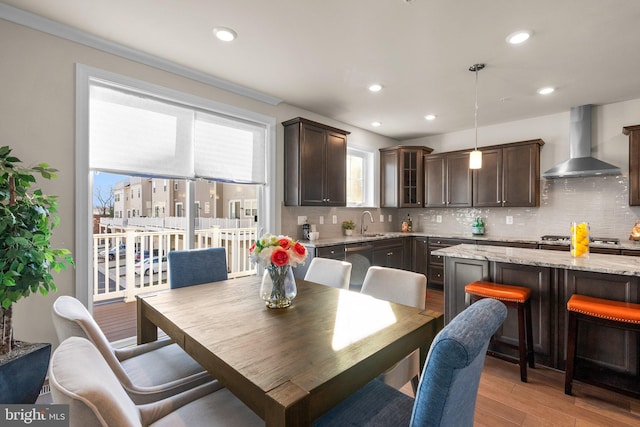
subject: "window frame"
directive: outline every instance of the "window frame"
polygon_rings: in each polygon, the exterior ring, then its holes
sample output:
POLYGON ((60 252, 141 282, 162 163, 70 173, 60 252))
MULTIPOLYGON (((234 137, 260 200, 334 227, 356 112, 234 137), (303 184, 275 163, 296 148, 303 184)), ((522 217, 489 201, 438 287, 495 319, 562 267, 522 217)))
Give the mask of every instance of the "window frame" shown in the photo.
MULTIPOLYGON (((75 206, 76 227, 75 231, 76 265, 75 271, 76 297, 88 307, 93 305, 91 290, 93 286, 93 276, 89 258, 93 251, 93 240, 92 236, 93 222, 92 214, 93 210, 91 192, 93 185, 93 176, 89 167, 89 90, 92 80, 101 80, 155 94, 162 97, 226 116, 254 122, 265 126, 266 134, 266 184, 258 187, 259 212, 262 212, 257 225, 259 233, 268 230, 273 233, 277 233, 280 227, 276 225, 276 171, 274 166, 276 162, 276 117, 270 116, 165 87, 112 72, 76 63, 76 84, 75 103, 76 107, 75 146, 75 167, 76 171, 75 206)), ((188 248, 193 246, 193 229, 185 231, 190 235, 188 248)), ((190 205, 193 198, 193 190, 187 199, 190 205)), ((189 209, 187 215, 193 217, 193 209, 189 209)), ((193 220, 186 223, 192 224, 193 220)))
POLYGON ((375 203, 374 193, 375 187, 374 170, 375 172, 375 152, 369 149, 352 146, 347 146, 347 157, 346 162, 348 163, 350 157, 357 157, 363 159, 362 187, 363 197, 362 203, 349 203, 349 197, 348 193, 349 189, 350 175, 349 168, 347 167, 346 175, 347 185, 347 207, 374 207, 375 203))

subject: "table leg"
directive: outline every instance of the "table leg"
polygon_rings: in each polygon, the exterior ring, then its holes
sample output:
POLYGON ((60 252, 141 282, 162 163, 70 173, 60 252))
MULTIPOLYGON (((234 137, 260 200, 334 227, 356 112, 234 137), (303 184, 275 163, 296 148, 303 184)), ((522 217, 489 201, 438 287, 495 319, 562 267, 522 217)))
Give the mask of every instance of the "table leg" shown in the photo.
POLYGON ((275 426, 281 427, 290 426, 310 425, 312 420, 309 419, 309 393, 290 381, 284 383, 267 393, 266 398, 265 415, 264 417, 266 426, 270 427, 275 426))
POLYGON ((444 327, 444 314, 442 313, 431 310, 427 310, 421 313, 435 318, 435 320, 430 323, 432 330, 430 334, 430 338, 420 347, 420 358, 419 371, 422 372, 424 367, 425 362, 430 348, 432 343, 436 336, 444 327))
POLYGON ((142 297, 137 297, 137 341, 138 345, 154 341, 156 341, 158 338, 157 326, 150 321, 146 315, 146 306, 142 297))

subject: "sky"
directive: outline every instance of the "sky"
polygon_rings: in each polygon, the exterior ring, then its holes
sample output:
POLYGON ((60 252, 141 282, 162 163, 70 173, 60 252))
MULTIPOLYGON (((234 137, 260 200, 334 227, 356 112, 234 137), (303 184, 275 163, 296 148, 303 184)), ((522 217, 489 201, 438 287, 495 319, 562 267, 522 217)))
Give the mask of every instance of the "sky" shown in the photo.
POLYGON ((95 190, 101 188, 103 193, 104 193, 117 182, 127 178, 127 176, 121 175, 112 174, 103 172, 96 172, 94 175, 94 193, 93 202, 94 206, 101 204, 97 201, 95 190))

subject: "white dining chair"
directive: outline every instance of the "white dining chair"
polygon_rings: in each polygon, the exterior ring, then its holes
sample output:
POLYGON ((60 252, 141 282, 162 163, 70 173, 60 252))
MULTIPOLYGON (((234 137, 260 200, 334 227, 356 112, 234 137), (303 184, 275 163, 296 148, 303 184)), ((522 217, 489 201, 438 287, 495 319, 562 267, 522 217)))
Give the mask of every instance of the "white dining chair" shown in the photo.
MULTIPOLYGON (((368 269, 360 292, 381 299, 418 308, 425 310, 427 278, 422 274, 398 269, 376 266, 372 266, 368 269)), ((416 350, 382 375, 380 379, 387 384, 399 389, 410 381, 415 392, 417 388, 419 377, 419 351, 416 350)))
POLYGON ((131 347, 113 348, 95 320, 81 302, 73 297, 64 295, 58 297, 52 307, 53 322, 60 343, 73 335, 89 339, 100 352, 124 388, 135 403, 140 404, 157 401, 208 382, 214 382, 219 389, 223 386, 213 380, 203 368, 177 344, 171 340, 165 339, 131 347))
POLYGON ((68 425, 72 427, 114 426, 123 427, 140 427, 144 426, 165 427, 186 426, 195 427, 204 426, 239 427, 264 426, 264 421, 228 390, 212 382, 207 383, 161 400, 138 406, 125 391, 115 375, 97 349, 89 340, 79 337, 70 337, 62 342, 54 352, 51 359, 49 369, 49 380, 53 403, 68 405, 69 416, 68 425))
POLYGON ((345 261, 317 257, 319 258, 313 258, 306 273, 304 280, 317 283, 331 287, 344 289, 348 290, 351 276, 352 264, 345 261))

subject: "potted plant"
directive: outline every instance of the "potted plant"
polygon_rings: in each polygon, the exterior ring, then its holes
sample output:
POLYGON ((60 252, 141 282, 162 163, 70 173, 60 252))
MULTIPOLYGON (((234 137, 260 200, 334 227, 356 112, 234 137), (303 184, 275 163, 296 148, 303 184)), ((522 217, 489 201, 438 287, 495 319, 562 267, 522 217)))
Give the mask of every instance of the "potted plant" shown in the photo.
POLYGON ((351 236, 355 227, 355 223, 353 220, 349 219, 342 222, 342 228, 344 231, 345 236, 351 236))
POLYGON ((30 344, 15 340, 12 329, 12 309, 15 302, 34 293, 46 294, 56 290, 52 273, 73 265, 70 250, 51 248, 52 229, 58 224, 56 196, 45 195, 40 188, 31 188, 36 182, 36 174, 46 179, 55 178, 57 170, 44 163, 31 167, 20 166, 21 161, 11 155, 11 149, 4 145, 0 150, 0 403, 34 403, 45 377, 51 348, 51 344, 30 344), (44 365, 37 368, 28 357, 44 360, 44 365), (22 382, 36 382, 27 386, 31 390, 20 390, 22 382))

